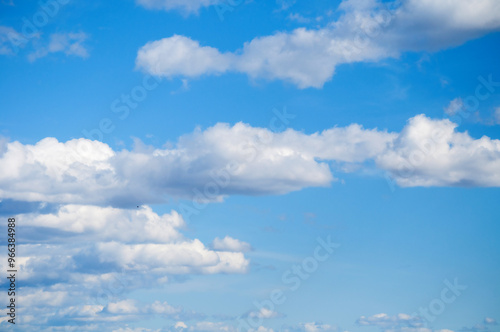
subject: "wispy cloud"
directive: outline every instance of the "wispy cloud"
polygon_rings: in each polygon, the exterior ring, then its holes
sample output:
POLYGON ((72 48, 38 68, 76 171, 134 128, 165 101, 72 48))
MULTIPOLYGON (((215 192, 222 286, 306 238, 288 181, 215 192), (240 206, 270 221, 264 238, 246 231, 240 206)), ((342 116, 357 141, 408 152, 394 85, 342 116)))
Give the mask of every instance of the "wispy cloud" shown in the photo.
POLYGON ((50 34, 48 40, 44 39, 42 34, 38 33, 34 33, 28 38, 11 27, 4 26, 0 26, 0 55, 14 55, 18 54, 20 49, 23 49, 29 53, 27 57, 30 62, 36 61, 37 59, 45 57, 53 53, 63 53, 68 56, 75 56, 83 58, 87 58, 89 55, 88 47, 84 43, 89 37, 86 33, 82 32, 72 33, 56 33, 50 34))
POLYGON ((212 248, 215 250, 219 250, 237 252, 246 252, 251 250, 252 249, 250 244, 228 236, 227 236, 222 239, 218 238, 215 238, 212 244, 212 248))
POLYGON ((46 56, 52 53, 56 53, 60 52, 68 55, 75 56, 83 58, 87 58, 89 54, 88 50, 84 44, 84 42, 88 39, 88 35, 82 32, 77 33, 55 33, 50 35, 49 41, 47 45, 43 45, 35 44, 35 51, 28 55, 28 60, 32 62, 38 59, 46 56))
POLYGON ((218 4, 223 2, 225 0, 136 0, 136 3, 146 8, 150 9, 173 10, 179 10, 187 14, 192 13, 196 13, 202 8, 207 7, 218 4))
POLYGON ((456 98, 451 101, 450 102, 448 106, 444 108, 445 113, 450 116, 454 116, 455 115, 464 108, 464 104, 461 98, 456 98))

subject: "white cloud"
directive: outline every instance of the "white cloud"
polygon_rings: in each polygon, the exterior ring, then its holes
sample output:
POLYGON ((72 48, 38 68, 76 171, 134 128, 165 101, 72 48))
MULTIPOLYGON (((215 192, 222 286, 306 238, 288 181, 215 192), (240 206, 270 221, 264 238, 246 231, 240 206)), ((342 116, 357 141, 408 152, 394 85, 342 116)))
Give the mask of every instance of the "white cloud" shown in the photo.
POLYGON ((387 170, 400 186, 468 186, 493 187, 500 186, 500 141, 484 136, 479 139, 474 139, 467 133, 461 133, 456 131, 457 124, 453 123, 448 120, 432 120, 422 115, 419 115, 409 120, 407 125, 394 141, 391 147, 387 151, 375 158, 377 165, 381 168, 387 170))
MULTIPOLYGON (((100 218, 91 208, 75 205, 106 205, 133 208, 137 205, 163 202, 169 197, 192 198, 199 204, 211 201, 219 201, 229 194, 281 194, 309 187, 328 186, 334 180, 330 166, 340 171, 366 167, 373 168, 367 162, 374 161, 375 166, 391 175, 400 186, 467 186, 490 187, 500 186, 500 141, 484 136, 478 139, 473 138, 466 132, 456 132, 457 125, 447 120, 435 120, 419 115, 411 118, 399 134, 373 129, 366 129, 356 124, 328 129, 319 133, 307 134, 291 129, 278 133, 240 123, 233 125, 221 124, 180 137, 173 148, 114 151, 104 143, 82 139, 77 139, 62 143, 53 138, 46 138, 33 145, 24 145, 18 142, 5 142, 0 155, 0 198, 29 202, 44 202, 68 205, 55 220, 52 216, 39 216, 37 220, 48 225, 60 222, 60 229, 73 232, 83 231, 98 234, 103 241, 110 237, 112 227, 121 227, 129 223, 131 231, 137 227, 131 219, 146 220, 151 213, 148 209, 132 212, 104 209, 100 218), (95 222, 81 225, 69 217, 79 209, 84 209, 85 214, 95 216, 95 222), (119 226, 112 221, 107 231, 98 222, 103 216, 119 215, 119 226)), ((151 229, 137 236, 136 240, 171 237, 176 234, 166 222, 149 220, 151 229)), ((120 234, 123 240, 132 233, 120 234)))
POLYGON ((179 229, 185 225, 182 217, 175 211, 159 216, 148 207, 132 211, 92 206, 62 205, 57 212, 49 214, 21 214, 18 218, 23 221, 23 227, 36 227, 41 230, 50 229, 49 231, 39 231, 35 240, 39 243, 50 241, 53 245, 29 244, 23 245, 24 259, 19 258, 18 263, 22 267, 25 279, 31 280, 37 278, 56 279, 71 278, 71 274, 79 272, 79 267, 90 259, 105 266, 112 266, 129 271, 150 271, 151 276, 161 278, 169 274, 183 274, 246 273, 249 263, 241 252, 215 251, 208 249, 201 241, 186 239, 179 233, 179 229), (53 230, 70 232, 65 234, 63 240, 58 239, 53 230), (54 267, 44 274, 52 263, 54 267), (78 248, 72 245, 79 242, 78 248), (65 241, 60 244, 54 243, 65 241))
POLYGON ((227 236, 222 239, 216 238, 215 238, 212 244, 212 248, 215 250, 229 251, 236 252, 246 252, 251 250, 251 247, 249 243, 245 242, 227 236))
POLYGON ((410 327, 415 328, 420 328, 422 325, 422 319, 418 317, 414 317, 403 313, 398 314, 394 316, 390 316, 384 313, 380 313, 367 317, 362 315, 356 322, 357 324, 363 326, 378 326, 384 328, 410 327))
POLYGON ((69 55, 85 58, 89 56, 88 48, 84 45, 89 36, 85 32, 72 33, 54 33, 49 35, 49 40, 47 41, 41 38, 43 36, 39 33, 33 33, 33 35, 27 36, 10 27, 4 26, 0 26, 0 55, 15 55, 20 49, 29 47, 28 61, 32 62, 47 55, 60 52, 69 55))
POLYGON ((130 299, 126 299, 118 302, 113 302, 108 304, 107 308, 108 312, 112 313, 113 314, 137 314, 139 311, 134 300, 130 299))
POLYGON ((300 323, 300 324, 283 329, 284 332, 324 332, 322 331, 329 332, 335 332, 339 331, 337 327, 327 324, 325 324, 317 322, 310 322, 306 323, 300 323))
POLYGON ((449 330, 433 330, 429 328, 423 327, 423 318, 416 316, 411 316, 407 314, 402 313, 392 316, 390 316, 384 313, 369 316, 369 317, 362 316, 355 322, 361 326, 374 326, 379 327, 382 331, 387 332, 454 332, 449 330))
POLYGON ((136 61, 137 67, 151 74, 166 77, 180 76, 195 77, 207 74, 218 74, 228 72, 243 72, 253 78, 280 79, 293 83, 301 88, 312 87, 319 88, 332 77, 336 66, 341 63, 348 63, 363 60, 378 60, 388 55, 384 50, 374 45, 369 45, 369 51, 363 56, 359 55, 353 41, 347 38, 333 40, 330 29, 314 30, 299 28, 290 33, 278 33, 271 36, 256 38, 244 45, 242 50, 235 53, 221 53, 212 47, 200 46, 198 42, 186 37, 175 36, 147 44, 140 49, 136 61), (174 44, 180 52, 172 52, 174 44), (181 57, 178 53, 186 55, 181 57))
POLYGON ((59 143, 55 138, 46 138, 34 145, 23 145, 18 142, 7 143, 3 153, 0 157, 0 163, 2 171, 0 175, 0 197, 17 199, 27 201, 62 202, 76 202, 85 203, 84 195, 93 196, 100 192, 92 201, 96 202, 104 192, 117 185, 113 176, 113 170, 109 161, 115 154, 109 146, 99 142, 82 139, 69 141, 65 143, 59 143), (9 190, 13 194, 8 194, 9 190))
POLYGON ((148 311, 157 314, 169 316, 179 314, 182 310, 181 308, 175 307, 170 305, 166 302, 154 301, 149 307, 148 311))
POLYGON ((327 186, 333 179, 327 164, 317 159, 333 159, 343 162, 360 162, 383 151, 394 135, 374 130, 364 130, 359 124, 343 128, 334 128, 310 135, 291 130, 276 134, 268 130, 239 123, 231 127, 226 124, 218 124, 202 132, 198 130, 180 138, 176 148, 168 149, 157 149, 150 152, 124 151, 116 153, 108 145, 95 141, 80 139, 62 143, 53 138, 47 138, 34 145, 23 145, 18 142, 7 143, 4 154, 0 156, 0 167, 4 170, 0 177, 0 197, 28 201, 42 201, 55 203, 110 204, 130 207, 144 203, 162 202, 166 195, 186 197, 194 197, 197 189, 207 198, 214 201, 228 194, 260 194, 285 193, 306 187, 327 186))
POLYGON ((61 52, 67 55, 71 55, 83 58, 87 58, 89 55, 88 51, 84 44, 85 40, 88 40, 88 35, 82 32, 77 33, 55 33, 50 35, 50 40, 47 46, 39 46, 35 43, 35 51, 28 55, 28 60, 33 61, 46 56, 51 53, 61 52))
POLYGON ((145 206, 139 209, 127 210, 108 207, 102 207, 83 205, 63 205, 55 214, 29 214, 25 215, 23 225, 37 227, 45 227, 83 235, 92 237, 93 241, 105 241, 142 242, 164 243, 182 239, 182 235, 178 232, 185 224, 183 218, 176 211, 160 216, 152 211, 151 207, 145 206))
POLYGON ((382 4, 374 0, 348 0, 341 3, 339 10, 345 12, 339 19, 322 28, 312 29, 299 28, 290 32, 280 32, 268 36, 258 37, 244 44, 242 48, 232 53, 222 54, 214 48, 202 47, 197 42, 185 37, 175 36, 147 44, 139 50, 136 63, 138 67, 154 75, 170 77, 175 76, 185 76, 192 77, 207 74, 217 74, 230 71, 245 73, 253 78, 278 79, 293 83, 300 88, 314 87, 319 88, 333 76, 336 66, 347 63, 377 61, 391 57, 396 57, 407 51, 433 51, 459 45, 469 40, 500 29, 500 4, 495 0, 461 0, 431 1, 409 0, 396 7, 396 3, 382 4), (171 52, 178 47, 182 52, 171 52), (178 54, 187 54, 184 58, 180 58, 178 54))
POLYGON ((287 18, 292 21, 295 21, 299 23, 308 23, 312 20, 310 18, 302 16, 301 14, 297 13, 290 13, 287 18))
POLYGON ((279 316, 279 313, 275 311, 267 309, 268 308, 262 308, 258 311, 248 313, 248 317, 253 317, 265 319, 275 318, 279 316))
MULTIPOLYGON (((185 223, 176 211, 159 216, 147 206, 131 210, 122 210, 114 208, 93 206, 63 205, 53 212, 44 214, 29 213, 16 215, 25 238, 18 246, 17 267, 24 286, 19 298, 23 306, 22 324, 29 330, 41 330, 40 326, 59 326, 62 320, 70 320, 75 323, 86 323, 80 330, 76 325, 67 331, 113 330, 117 323, 160 317, 178 320, 200 318, 199 314, 165 302, 142 303, 126 297, 130 292, 147 287, 155 287, 176 278, 172 275, 188 274, 245 273, 250 263, 241 252, 213 251, 196 239, 188 239, 179 232, 185 223)), ((1 260, 0 267, 6 271, 6 260, 1 260)), ((3 278, 0 283, 6 285, 7 279, 3 278)))
POLYGON ((257 329, 253 329, 253 328, 248 330, 248 332, 273 332, 275 331, 271 328, 268 328, 263 326, 259 326, 257 329))
POLYGON ((324 324, 313 322, 309 323, 304 323, 303 326, 305 332, 311 332, 330 331, 337 331, 337 328, 328 324, 324 324))
MULTIPOLYGON (((157 286, 174 279, 173 274, 245 273, 250 263, 241 252, 212 251, 197 239, 187 239, 179 231, 185 223, 175 211, 160 216, 146 206, 139 209, 130 210, 93 206, 63 205, 51 213, 43 214, 18 214, 16 218, 24 237, 23 242, 18 245, 17 268, 23 279, 23 289, 19 296, 23 314, 20 323, 28 330, 45 331, 41 326, 47 326, 47 331, 52 331, 49 326, 59 326, 61 321, 68 320, 77 325, 60 331, 109 331, 118 323, 158 317, 173 319, 191 319, 198 314, 164 302, 141 303, 127 298, 131 291, 157 286)), ((1 260, 0 268, 7 270, 7 260, 1 260)), ((9 280, 2 278, 0 285, 5 285, 9 280)))
POLYGON ((19 300, 22 301, 23 305, 27 307, 36 306, 48 306, 55 307, 60 306, 68 300, 68 294, 63 291, 48 291, 41 289, 37 289, 32 291, 28 289, 26 293, 24 290, 19 297, 19 300))
POLYGON ((189 77, 194 77, 206 74, 215 74, 227 71, 233 55, 227 54, 221 54, 217 49, 210 47, 203 47, 197 42, 183 36, 174 35, 173 37, 167 38, 161 40, 148 43, 139 50, 136 61, 137 67, 141 68, 154 75, 170 77, 181 75, 189 77))
POLYGON ((211 6, 223 2, 220 0, 136 0, 137 4, 149 9, 175 10, 180 10, 186 13, 194 13, 198 12, 200 8, 211 6))
POLYGON ((450 102, 448 106, 444 108, 445 113, 449 115, 449 116, 453 116, 457 114, 459 111, 463 110, 464 105, 462 99, 460 98, 456 98, 451 101, 450 102))
POLYGON ((203 322, 198 322, 191 326, 189 328, 190 331, 203 332, 236 332, 237 330, 236 328, 231 325, 226 324, 226 323, 219 322, 201 321, 203 322))
POLYGON ((313 87, 319 88, 333 76, 336 66, 342 63, 350 63, 362 60, 367 61, 379 60, 389 55, 385 50, 372 43, 366 44, 367 52, 361 55, 357 50, 355 43, 350 37, 337 37, 331 29, 310 30, 303 28, 299 28, 289 33, 280 33, 270 36, 256 38, 244 45, 242 52, 235 65, 236 70, 246 73, 253 78, 278 79, 290 82, 301 88, 313 87))
POLYGON ((178 323, 177 321, 174 327, 176 329, 187 329, 187 325, 184 322, 180 321, 178 323))
POLYGON ((424 50, 437 50, 447 47, 460 45, 468 40, 476 38, 489 32, 498 30, 500 26, 500 3, 495 0, 477 0, 473 1, 463 0, 445 0, 441 1, 423 0, 408 0, 396 11, 395 20, 395 27, 390 33, 390 37, 404 49, 417 51, 424 50), (407 34, 412 34, 414 38, 410 38, 407 34))
POLYGON ((242 253, 211 251, 204 246, 199 240, 195 240, 169 244, 141 244, 131 245, 114 242, 98 243, 97 250, 100 262, 105 263, 115 263, 120 267, 129 270, 134 270, 138 271, 151 270, 156 273, 171 274, 178 274, 201 273, 207 274, 222 273, 246 273, 249 263, 242 253))
POLYGON ((103 322, 107 321, 132 320, 142 317, 153 317, 158 315, 163 317, 174 318, 174 319, 183 313, 183 308, 172 306, 165 302, 156 301, 151 304, 141 303, 131 299, 122 299, 124 300, 112 301, 106 304, 106 306, 91 304, 91 305, 61 306, 57 308, 56 315, 77 320, 83 319, 89 321, 93 320, 103 322))

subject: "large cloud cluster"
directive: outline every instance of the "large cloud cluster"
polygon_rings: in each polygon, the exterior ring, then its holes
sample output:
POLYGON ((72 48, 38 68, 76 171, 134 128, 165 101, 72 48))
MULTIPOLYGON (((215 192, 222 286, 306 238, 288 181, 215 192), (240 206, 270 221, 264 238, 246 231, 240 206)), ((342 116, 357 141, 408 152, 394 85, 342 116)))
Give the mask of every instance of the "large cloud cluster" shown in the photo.
MULTIPOLYGON (((341 17, 324 27, 316 29, 299 28, 290 32, 278 32, 272 35, 257 37, 243 45, 241 49, 227 53, 223 53, 212 47, 202 45, 188 37, 177 35, 148 43, 139 50, 136 61, 136 66, 151 74, 166 77, 182 76, 188 77, 229 72, 237 72, 244 73, 251 77, 287 81, 301 88, 313 87, 318 88, 331 79, 338 65, 356 62, 371 62, 398 56, 403 52, 412 51, 434 51, 460 45, 467 41, 500 29, 500 4, 494 0, 480 0, 474 1, 462 0, 430 1, 410 0, 391 3, 382 3, 375 0, 346 0, 341 3, 338 10, 344 12, 341 17)), ((140 0, 147 3, 172 7, 175 2, 168 0, 140 0)))
MULTIPOLYGON (((59 206, 53 213, 29 213, 16 215, 18 230, 22 237, 17 247, 18 256, 16 262, 22 281, 22 291, 19 296, 18 302, 23 313, 19 323, 26 327, 33 325, 33 330, 39 330, 40 326, 58 326, 60 321, 70 319, 77 324, 69 331, 90 331, 93 323, 102 330, 109 323, 134 320, 146 316, 159 316, 172 319, 193 319, 197 314, 163 302, 141 303, 125 298, 131 291, 148 287, 158 287, 179 275, 231 273, 246 273, 249 267, 249 261, 244 255, 244 242, 228 237, 233 245, 211 249, 197 239, 186 238, 181 231, 185 224, 181 215, 174 211, 159 216, 147 206, 131 210, 97 206, 72 204, 59 206)), ((2 260, 0 267, 7 271, 6 261, 2 260)), ((8 282, 4 277, 0 284, 8 282)), ((4 292, 1 299, 6 300, 4 292)))
POLYGON ((104 143, 82 139, 60 142, 53 138, 44 139, 34 145, 24 145, 18 142, 4 142, 0 159, 0 198, 21 201, 128 207, 144 204, 163 202, 169 197, 177 197, 202 200, 221 200, 224 196, 234 194, 254 195, 269 194, 281 194, 309 187, 329 186, 334 179, 331 171, 332 165, 353 165, 371 167, 369 161, 382 171, 387 173, 401 186, 478 186, 487 187, 500 185, 500 141, 486 137, 475 139, 465 132, 458 132, 455 124, 447 120, 436 120, 419 115, 411 119, 399 134, 373 129, 366 129, 356 124, 328 129, 319 133, 307 134, 291 129, 278 133, 240 123, 233 125, 221 124, 180 137, 174 148, 114 151, 104 143))

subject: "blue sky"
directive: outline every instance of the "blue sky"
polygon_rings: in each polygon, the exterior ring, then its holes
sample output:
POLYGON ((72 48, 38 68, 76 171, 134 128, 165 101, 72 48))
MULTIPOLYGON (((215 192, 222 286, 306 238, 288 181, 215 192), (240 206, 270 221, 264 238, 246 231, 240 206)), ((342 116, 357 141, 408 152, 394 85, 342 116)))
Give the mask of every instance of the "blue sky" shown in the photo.
MULTIPOLYGON (((19 308, 15 327, 0 316, 1 330, 36 331, 208 331, 497 332, 500 308, 500 232, 498 206, 500 179, 500 3, 494 0, 418 1, 348 0, 344 1, 142 0, 88 2, 76 0, 43 0, 39 2, 0 1, 0 216, 18 219, 19 308)), ((8 300, 3 279, 2 303, 8 300)), ((6 271, 6 259, 2 259, 1 270, 6 271)))

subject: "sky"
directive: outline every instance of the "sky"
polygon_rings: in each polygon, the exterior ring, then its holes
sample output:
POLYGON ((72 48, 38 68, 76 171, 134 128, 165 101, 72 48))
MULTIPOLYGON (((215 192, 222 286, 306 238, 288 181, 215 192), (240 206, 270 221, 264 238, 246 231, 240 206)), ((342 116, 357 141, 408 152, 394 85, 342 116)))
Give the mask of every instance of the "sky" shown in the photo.
POLYGON ((500 210, 500 3, 496 0, 343 0, 133 0, 111 1, 53 0, 28 1, 0 0, 0 161, 1 275, 1 331, 100 331, 133 332, 172 331, 281 332, 500 332, 500 210), (7 320, 7 219, 16 218, 16 325, 7 320))

